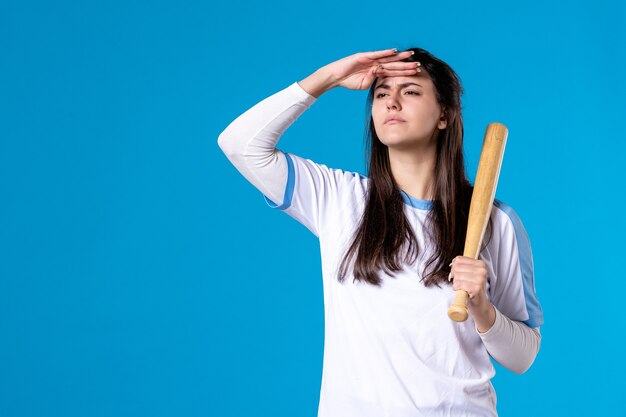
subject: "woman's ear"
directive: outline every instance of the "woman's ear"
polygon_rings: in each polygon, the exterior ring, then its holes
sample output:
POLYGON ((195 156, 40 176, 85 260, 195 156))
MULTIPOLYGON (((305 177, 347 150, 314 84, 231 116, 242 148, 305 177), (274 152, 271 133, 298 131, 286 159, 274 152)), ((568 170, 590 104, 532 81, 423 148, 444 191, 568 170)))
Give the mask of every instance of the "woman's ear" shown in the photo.
POLYGON ((447 126, 446 114, 445 110, 443 110, 441 115, 437 127, 440 129, 445 129, 447 126))

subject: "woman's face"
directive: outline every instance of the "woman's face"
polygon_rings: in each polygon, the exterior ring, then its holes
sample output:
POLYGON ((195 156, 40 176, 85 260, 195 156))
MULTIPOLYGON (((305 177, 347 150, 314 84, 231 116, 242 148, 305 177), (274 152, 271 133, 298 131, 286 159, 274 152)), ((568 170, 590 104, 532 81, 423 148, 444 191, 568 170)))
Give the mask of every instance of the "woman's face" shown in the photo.
POLYGON ((408 148, 421 144, 427 144, 436 129, 442 129, 446 127, 446 121, 442 118, 443 114, 442 109, 437 101, 434 85, 427 74, 418 74, 411 76, 396 76, 379 78, 375 80, 376 85, 372 105, 372 116, 376 133, 381 142, 387 146, 401 148, 408 148), (393 117, 400 119, 395 121, 387 120, 393 117))

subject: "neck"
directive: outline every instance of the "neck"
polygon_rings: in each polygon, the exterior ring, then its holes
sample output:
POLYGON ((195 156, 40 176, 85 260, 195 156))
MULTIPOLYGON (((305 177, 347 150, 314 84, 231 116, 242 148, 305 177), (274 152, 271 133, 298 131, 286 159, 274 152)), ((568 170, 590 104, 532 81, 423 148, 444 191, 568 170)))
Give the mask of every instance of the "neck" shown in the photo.
POLYGON ((415 148, 408 150, 401 150, 390 147, 388 148, 391 171, 394 179, 398 187, 411 196, 417 199, 426 200, 434 200, 434 171, 436 155, 436 147, 433 143, 432 145, 415 148))

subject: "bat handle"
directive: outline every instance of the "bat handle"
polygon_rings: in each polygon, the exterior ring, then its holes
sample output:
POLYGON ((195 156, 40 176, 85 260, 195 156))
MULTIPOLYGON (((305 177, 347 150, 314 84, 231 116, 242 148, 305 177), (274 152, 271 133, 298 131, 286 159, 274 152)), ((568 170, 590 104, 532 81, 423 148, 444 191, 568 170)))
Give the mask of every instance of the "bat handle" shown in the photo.
POLYGON ((448 317, 457 322, 464 322, 468 317, 468 308, 467 310, 468 300, 469 296, 467 292, 463 290, 456 290, 456 294, 454 302, 450 306, 448 310, 448 317))

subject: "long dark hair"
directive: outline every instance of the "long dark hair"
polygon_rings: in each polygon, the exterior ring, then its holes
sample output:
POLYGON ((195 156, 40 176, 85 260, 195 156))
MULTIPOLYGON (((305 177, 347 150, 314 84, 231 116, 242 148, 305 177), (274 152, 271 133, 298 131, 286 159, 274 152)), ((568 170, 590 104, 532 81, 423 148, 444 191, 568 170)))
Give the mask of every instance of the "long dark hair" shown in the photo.
MULTIPOLYGON (((426 262, 420 278, 427 287, 441 283, 452 284, 447 280, 451 269, 449 263, 456 256, 463 254, 470 205, 473 188, 465 174, 463 147, 463 123, 461 109, 461 97, 463 90, 460 79, 450 66, 421 48, 410 48, 415 54, 401 61, 408 62, 420 61, 422 69, 431 79, 435 88, 437 100, 444 111, 447 124, 445 129, 433 131, 437 135, 434 193, 431 209, 426 218, 424 226, 433 246, 432 255, 426 262)), ((377 272, 382 269, 390 275, 401 270, 403 261, 413 263, 420 254, 420 248, 411 226, 404 213, 404 199, 392 175, 390 167, 388 149, 379 139, 375 131, 371 111, 376 79, 370 87, 366 105, 365 149, 369 182, 365 198, 366 204, 358 227, 353 235, 353 239, 340 265, 338 280, 343 283, 350 260, 357 254, 353 267, 354 280, 364 281, 379 286, 382 282, 377 272)), ((487 229, 492 230, 491 217, 487 229)))

